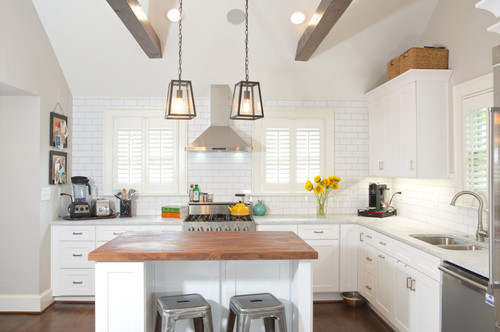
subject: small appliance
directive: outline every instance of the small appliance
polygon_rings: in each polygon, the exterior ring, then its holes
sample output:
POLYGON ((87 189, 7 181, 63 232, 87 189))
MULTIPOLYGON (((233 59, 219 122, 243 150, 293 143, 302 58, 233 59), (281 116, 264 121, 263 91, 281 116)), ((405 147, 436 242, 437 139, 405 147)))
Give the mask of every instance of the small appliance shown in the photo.
POLYGON ((110 208, 109 200, 105 200, 100 199, 93 201, 92 210, 92 215, 97 217, 102 216, 109 216, 112 212, 110 208))
MULTIPOLYGON (((392 199, 392 197, 389 201, 389 188, 387 188, 387 185, 383 184, 369 183, 369 207, 366 209, 358 209, 358 216, 378 217, 381 218, 397 215, 397 210, 390 206, 392 199)), ((398 192, 392 195, 399 194, 402 192, 398 192)))
POLYGON ((87 218, 91 216, 90 206, 87 200, 87 189, 90 196, 91 192, 91 188, 89 184, 89 178, 82 176, 75 176, 71 178, 73 192, 72 203, 69 205, 68 210, 71 218, 87 218))

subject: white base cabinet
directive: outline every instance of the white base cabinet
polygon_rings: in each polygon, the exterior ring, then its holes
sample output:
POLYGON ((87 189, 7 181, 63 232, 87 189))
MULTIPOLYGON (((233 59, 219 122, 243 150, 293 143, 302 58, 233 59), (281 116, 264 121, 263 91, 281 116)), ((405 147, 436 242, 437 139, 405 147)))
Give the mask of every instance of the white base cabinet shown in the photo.
POLYGON ((379 233, 365 227, 360 229, 360 244, 358 250, 358 290, 377 310, 387 320, 400 331, 415 332, 439 332, 441 327, 440 316, 440 274, 438 270, 440 259, 395 240, 390 239, 379 233))

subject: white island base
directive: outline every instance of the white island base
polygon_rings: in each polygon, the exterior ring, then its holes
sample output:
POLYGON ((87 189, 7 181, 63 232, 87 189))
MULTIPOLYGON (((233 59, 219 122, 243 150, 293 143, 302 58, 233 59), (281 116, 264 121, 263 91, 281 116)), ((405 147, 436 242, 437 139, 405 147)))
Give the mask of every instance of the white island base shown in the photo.
MULTIPOLYGON (((267 292, 276 296, 285 305, 288 332, 312 332, 312 260, 236 260, 173 261, 95 262, 96 284, 96 332, 153 332, 156 315, 156 301, 159 296, 195 293, 201 294, 211 304, 214 326, 214 331, 226 332, 229 303, 231 296, 236 295, 267 292)), ((177 322, 175 332, 193 331, 192 319, 177 322)), ((264 331, 263 320, 253 320, 251 331, 264 331)))

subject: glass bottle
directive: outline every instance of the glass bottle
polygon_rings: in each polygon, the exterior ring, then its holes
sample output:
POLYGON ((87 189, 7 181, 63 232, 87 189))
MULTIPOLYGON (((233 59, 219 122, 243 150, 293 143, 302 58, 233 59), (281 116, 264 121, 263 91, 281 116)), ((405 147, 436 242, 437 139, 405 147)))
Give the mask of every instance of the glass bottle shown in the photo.
POLYGON ((199 189, 197 184, 195 184, 195 186, 193 190, 193 202, 199 202, 200 200, 200 189, 199 189))
POLYGON ((194 197, 193 196, 193 186, 194 188, 193 184, 190 184, 189 195, 189 201, 192 202, 193 202, 194 197))

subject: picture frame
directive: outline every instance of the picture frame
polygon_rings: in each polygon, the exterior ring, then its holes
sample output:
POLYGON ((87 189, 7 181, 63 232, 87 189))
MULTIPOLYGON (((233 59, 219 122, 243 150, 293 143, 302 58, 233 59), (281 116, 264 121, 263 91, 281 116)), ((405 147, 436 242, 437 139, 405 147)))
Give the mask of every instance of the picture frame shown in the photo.
POLYGON ((67 184, 67 153, 59 151, 49 151, 49 184, 54 185, 63 184, 67 184))
POLYGON ((50 146, 54 146, 58 149, 68 148, 68 143, 69 129, 68 120, 67 116, 62 115, 51 111, 50 116, 50 146))

